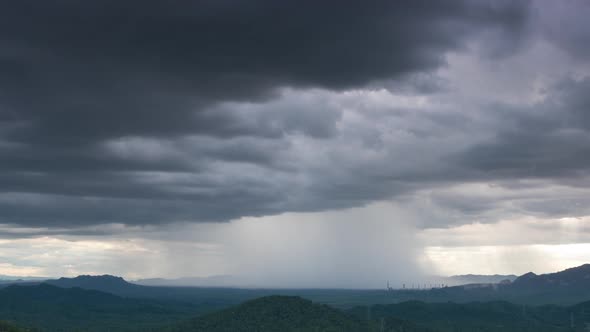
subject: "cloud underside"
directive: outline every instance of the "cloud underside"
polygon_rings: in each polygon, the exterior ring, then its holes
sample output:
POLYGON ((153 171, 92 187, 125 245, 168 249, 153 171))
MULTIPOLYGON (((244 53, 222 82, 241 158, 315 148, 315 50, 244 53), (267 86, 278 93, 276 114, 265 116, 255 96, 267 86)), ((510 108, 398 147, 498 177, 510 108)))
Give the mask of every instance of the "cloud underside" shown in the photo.
MULTIPOLYGON (((476 78, 465 74, 461 83, 448 73, 461 66, 449 59, 459 53, 487 64, 514 61, 536 42, 545 43, 582 63, 585 50, 562 36, 570 30, 556 31, 552 22, 525 2, 454 1, 450 2, 334 1, 289 3, 272 1, 136 2, 104 1, 99 4, 62 0, 41 4, 36 1, 8 1, 0 7, 0 223, 64 230, 101 224, 133 225, 225 221, 243 217, 344 209, 392 199, 461 213, 458 218, 441 218, 421 226, 444 226, 474 220, 492 220, 494 214, 585 215, 590 121, 588 114, 590 79, 568 72, 543 86, 541 95, 516 102, 504 98, 464 98, 460 90, 476 78), (480 196, 466 193, 466 189, 494 182, 500 189, 480 196), (563 200, 550 199, 540 188, 561 188, 563 200)), ((570 40, 584 40, 578 33, 570 40)))

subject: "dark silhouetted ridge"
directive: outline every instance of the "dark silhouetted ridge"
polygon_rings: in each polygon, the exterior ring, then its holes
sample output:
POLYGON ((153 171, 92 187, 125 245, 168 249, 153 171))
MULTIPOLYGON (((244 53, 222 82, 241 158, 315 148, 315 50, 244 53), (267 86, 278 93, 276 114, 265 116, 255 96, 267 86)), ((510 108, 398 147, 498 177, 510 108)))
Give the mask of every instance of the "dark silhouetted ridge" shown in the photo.
POLYGON ((514 280, 512 287, 523 289, 531 289, 536 288, 541 290, 555 288, 564 288, 586 290, 590 288, 590 264, 585 264, 580 266, 553 273, 537 275, 531 272, 525 274, 514 280))
POLYGON ((120 277, 109 275, 94 276, 88 275, 83 275, 73 278, 61 278, 54 280, 49 280, 44 283, 63 288, 71 288, 76 287, 89 290, 96 290, 110 293, 122 296, 127 296, 137 294, 143 286, 133 284, 126 281, 120 277))
POLYGON ((525 274, 516 278, 513 282, 513 284, 517 286, 523 284, 530 282, 538 277, 535 273, 531 272, 529 272, 525 274))

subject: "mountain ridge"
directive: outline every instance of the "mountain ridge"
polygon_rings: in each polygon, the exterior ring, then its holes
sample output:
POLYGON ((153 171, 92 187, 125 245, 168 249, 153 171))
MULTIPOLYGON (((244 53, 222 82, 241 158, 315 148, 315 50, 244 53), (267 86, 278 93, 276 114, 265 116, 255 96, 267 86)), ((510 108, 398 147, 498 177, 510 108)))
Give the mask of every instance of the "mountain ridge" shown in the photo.
POLYGON ((515 279, 512 284, 513 287, 529 288, 534 287, 590 287, 590 264, 584 264, 579 266, 568 268, 564 270, 556 272, 536 275, 534 272, 529 272, 515 279))
POLYGON ((120 277, 107 274, 102 275, 82 275, 72 278, 62 277, 58 279, 47 280, 42 283, 64 288, 72 288, 76 287, 89 290, 95 290, 115 294, 121 296, 128 296, 137 294, 144 286, 133 284, 120 277))

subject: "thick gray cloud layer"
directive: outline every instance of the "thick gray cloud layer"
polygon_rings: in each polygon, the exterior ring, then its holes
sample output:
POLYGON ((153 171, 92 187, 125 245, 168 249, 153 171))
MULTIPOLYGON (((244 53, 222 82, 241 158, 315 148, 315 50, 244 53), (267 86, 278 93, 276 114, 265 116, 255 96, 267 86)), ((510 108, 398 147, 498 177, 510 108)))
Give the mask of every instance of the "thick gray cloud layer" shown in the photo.
MULTIPOLYGON (((450 54, 469 54, 486 63, 509 61, 528 49, 533 40, 542 40, 584 62, 584 50, 563 42, 573 32, 556 28, 539 3, 504 1, 408 1, 306 1, 300 2, 254 1, 178 1, 173 4, 153 1, 105 1, 93 3, 63 0, 44 4, 37 1, 6 1, 0 8, 0 223, 59 229, 108 223, 155 224, 182 221, 225 221, 246 216, 274 215, 289 211, 320 211, 358 206, 395 197, 403 199, 442 185, 533 177, 564 181, 586 176, 588 131, 587 98, 588 79, 564 72, 561 83, 548 85, 549 91, 533 102, 521 102, 462 100, 456 83, 441 73, 448 67, 450 54)), ((466 200, 458 207, 451 194, 431 195, 432 201, 465 212, 493 209, 494 204, 466 200)), ((570 40, 583 40, 585 36, 576 33, 570 40)))
POLYGON ((98 3, 85 3, 67 0, 48 3, 33 1, 10 1, 2 4, 2 22, 0 68, 3 72, 0 88, 5 120, 20 128, 12 137, 17 140, 36 143, 89 144, 102 139, 132 135, 145 136, 165 136, 195 133, 216 136, 252 135, 260 136, 281 134, 265 127, 250 126, 223 113, 202 112, 204 106, 220 101, 269 99, 279 87, 318 87, 338 90, 363 87, 370 83, 434 69, 444 64, 444 52, 463 47, 466 41, 484 31, 493 30, 505 35, 520 34, 526 21, 526 8, 521 4, 486 4, 468 1, 403 3, 386 1, 332 1, 320 2, 232 1, 178 2, 168 5, 157 1, 105 1, 98 3))

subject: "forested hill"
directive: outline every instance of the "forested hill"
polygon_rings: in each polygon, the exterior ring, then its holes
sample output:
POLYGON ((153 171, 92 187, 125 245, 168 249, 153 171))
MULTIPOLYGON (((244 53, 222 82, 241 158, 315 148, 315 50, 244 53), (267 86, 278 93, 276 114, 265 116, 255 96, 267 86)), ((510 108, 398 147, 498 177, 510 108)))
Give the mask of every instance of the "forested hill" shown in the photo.
MULTIPOLYGON (((193 319, 170 328, 164 331, 183 332, 249 332, 253 331, 262 332, 273 332, 277 331, 288 332, 366 332, 381 331, 381 321, 368 320, 363 317, 357 317, 347 312, 341 311, 325 305, 313 303, 300 297, 284 296, 269 296, 245 302, 241 305, 193 319)), ((417 326, 410 322, 392 318, 389 322, 395 322, 395 327, 400 327, 406 332, 432 332, 433 330, 417 326)))
POLYGON ((204 332, 220 332, 225 331, 229 332, 272 331, 343 331, 358 332, 367 331, 367 324, 362 320, 325 305, 315 304, 299 297, 279 296, 269 296, 245 302, 241 305, 193 319, 173 327, 168 331, 189 332, 195 331, 204 332))

